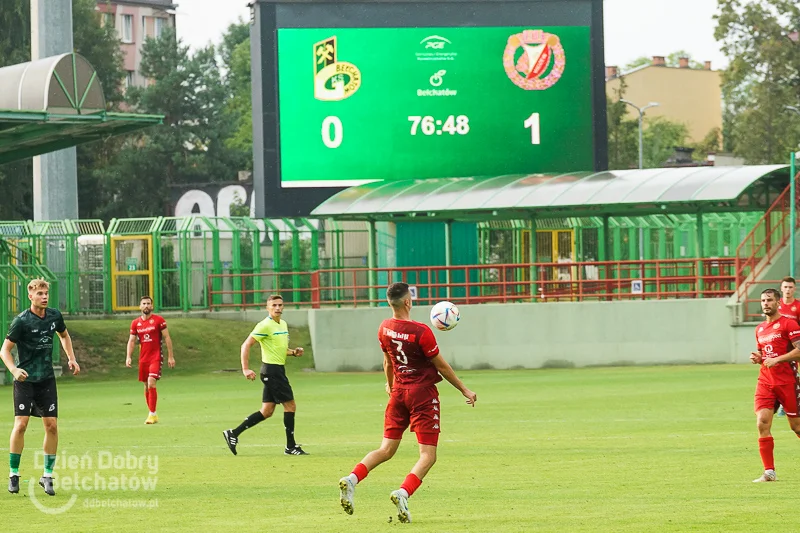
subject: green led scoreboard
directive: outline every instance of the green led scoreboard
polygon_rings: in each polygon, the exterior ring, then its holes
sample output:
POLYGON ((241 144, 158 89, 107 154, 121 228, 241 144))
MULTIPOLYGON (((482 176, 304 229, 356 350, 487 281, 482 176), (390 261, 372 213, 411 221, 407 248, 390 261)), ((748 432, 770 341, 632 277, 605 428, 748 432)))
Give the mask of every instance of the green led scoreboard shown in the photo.
POLYGON ((375 181, 606 169, 607 159, 601 0, 518 0, 471 2, 459 0, 407 1, 348 1, 324 2, 260 0, 253 7, 254 191, 257 216, 307 216, 314 207, 344 187, 375 181))

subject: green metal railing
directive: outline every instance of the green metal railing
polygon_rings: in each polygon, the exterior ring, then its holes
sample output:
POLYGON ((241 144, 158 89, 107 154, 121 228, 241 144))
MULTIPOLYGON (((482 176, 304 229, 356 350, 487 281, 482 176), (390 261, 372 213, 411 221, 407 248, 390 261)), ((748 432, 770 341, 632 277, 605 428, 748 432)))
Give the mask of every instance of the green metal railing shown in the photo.
MULTIPOLYGON (((40 278, 47 280, 51 284, 49 305, 53 307, 60 307, 60 285, 57 277, 47 266, 40 263, 34 253, 27 247, 19 247, 14 243, 0 237, 0 330, 5 335, 13 318, 30 305, 27 295, 27 285, 31 279, 40 278)), ((10 384, 12 377, 3 364, 2 366, 6 378, 5 382, 10 384)), ((59 346, 55 343, 53 347, 54 360, 58 360, 59 346)))
MULTIPOLYGON (((101 220, 29 221, 0 222, 0 235, 17 255, 28 254, 51 272, 58 290, 51 291, 65 313, 99 314, 138 309, 139 296, 151 293, 157 311, 182 311, 203 310, 222 304, 247 305, 260 304, 269 292, 280 292, 297 302, 309 287, 307 272, 326 270, 331 291, 348 284, 344 270, 367 267, 370 244, 368 223, 301 219, 254 219, 243 217, 165 217, 111 220, 107 228, 101 220)), ((560 260, 555 246, 567 246, 572 261, 613 261, 731 257, 742 238, 751 230, 760 213, 704 213, 699 233, 696 215, 658 215, 646 217, 572 218, 478 223, 478 255, 481 264, 528 264, 560 260), (535 241, 530 242, 534 226, 537 231, 535 241)), ((378 232, 379 267, 405 266, 396 264, 395 241, 389 228, 378 232)), ((453 246, 472 244, 455 242, 453 246)), ((474 275, 491 275, 482 271, 474 275)))

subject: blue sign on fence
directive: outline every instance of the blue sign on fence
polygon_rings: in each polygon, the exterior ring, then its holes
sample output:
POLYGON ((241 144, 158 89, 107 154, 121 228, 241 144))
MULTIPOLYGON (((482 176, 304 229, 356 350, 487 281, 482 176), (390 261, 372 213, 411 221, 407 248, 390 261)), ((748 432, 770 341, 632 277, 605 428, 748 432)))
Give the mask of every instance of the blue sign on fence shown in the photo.
POLYGON ((631 293, 634 294, 642 294, 643 292, 643 281, 641 280, 632 280, 631 283, 631 293))

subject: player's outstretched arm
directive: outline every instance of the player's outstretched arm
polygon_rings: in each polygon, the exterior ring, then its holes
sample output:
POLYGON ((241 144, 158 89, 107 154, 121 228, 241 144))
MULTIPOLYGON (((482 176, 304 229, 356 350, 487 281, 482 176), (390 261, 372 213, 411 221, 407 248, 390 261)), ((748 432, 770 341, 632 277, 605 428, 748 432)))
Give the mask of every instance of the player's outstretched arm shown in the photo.
POLYGON ((430 360, 445 380, 446 380, 457 389, 459 390, 466 399, 466 404, 474 406, 477 399, 477 395, 466 387, 457 376, 447 361, 440 355, 437 355, 430 360))
POLYGON ((166 327, 162 330, 162 334, 168 351, 168 364, 169 368, 174 368, 176 363, 175 362, 172 341, 168 330, 166 327))
POLYGON ((75 376, 80 373, 80 367, 76 360, 73 349, 72 341, 67 329, 61 332, 57 332, 62 346, 67 355, 69 368, 75 376))
POLYGON ((136 335, 131 334, 128 341, 126 351, 126 367, 130 368, 132 365, 132 354, 134 349, 135 343, 136 335))
POLYGON ((15 380, 24 382, 27 377, 27 372, 23 369, 18 368, 15 363, 11 350, 15 345, 15 343, 7 339, 5 339, 2 346, 0 349, 0 356, 8 369, 12 374, 15 380))
POLYGON ((249 369, 249 357, 250 349, 257 341, 254 337, 248 336, 241 346, 241 350, 240 354, 241 360, 242 371, 244 375, 247 379, 252 381, 255 380, 256 376, 255 372, 249 369))

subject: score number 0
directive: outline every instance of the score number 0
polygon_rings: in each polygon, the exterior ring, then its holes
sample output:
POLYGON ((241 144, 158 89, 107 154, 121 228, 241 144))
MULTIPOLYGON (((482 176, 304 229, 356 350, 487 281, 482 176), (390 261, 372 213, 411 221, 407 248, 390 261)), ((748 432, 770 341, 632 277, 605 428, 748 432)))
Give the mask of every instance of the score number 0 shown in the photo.
POLYGON ((339 117, 333 116, 328 116, 322 121, 321 134, 323 144, 328 148, 334 149, 339 147, 343 140, 343 126, 339 117))

